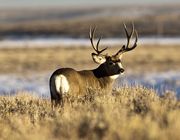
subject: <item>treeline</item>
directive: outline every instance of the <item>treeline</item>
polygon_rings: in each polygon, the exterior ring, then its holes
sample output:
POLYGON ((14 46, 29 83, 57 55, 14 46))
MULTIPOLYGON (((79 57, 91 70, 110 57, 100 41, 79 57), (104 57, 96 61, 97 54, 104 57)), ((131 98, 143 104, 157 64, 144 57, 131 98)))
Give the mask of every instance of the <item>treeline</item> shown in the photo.
POLYGON ((167 16, 169 15, 165 16, 154 16, 137 18, 132 20, 126 19, 126 20, 118 18, 111 17, 105 18, 82 19, 59 20, 45 21, 47 20, 28 22, 23 22, 4 24, 0 23, 0 35, 3 39, 3 37, 12 36, 17 36, 19 37, 28 36, 32 37, 37 36, 60 36, 64 37, 83 38, 88 37, 88 34, 90 26, 97 26, 97 35, 101 34, 104 37, 120 37, 124 36, 123 25, 123 23, 125 23, 130 26, 131 22, 133 22, 140 36, 147 37, 153 36, 160 37, 175 37, 180 36, 180 15, 172 16, 167 16))

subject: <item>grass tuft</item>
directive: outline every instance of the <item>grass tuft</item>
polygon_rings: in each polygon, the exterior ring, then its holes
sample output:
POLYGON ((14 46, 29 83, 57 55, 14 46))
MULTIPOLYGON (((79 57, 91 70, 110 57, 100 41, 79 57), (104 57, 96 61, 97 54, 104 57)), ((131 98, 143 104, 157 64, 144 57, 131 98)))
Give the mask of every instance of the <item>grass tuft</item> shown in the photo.
POLYGON ((52 111, 50 101, 47 99, 40 99, 37 97, 25 94, 19 94, 15 96, 0 96, 0 138, 6 140, 12 139, 16 140, 21 139, 29 140, 33 139, 35 140, 41 139, 46 140, 50 139, 54 140, 61 139, 108 139, 118 140, 122 139, 126 140, 135 139, 141 140, 148 139, 161 139, 165 140, 172 139, 180 139, 179 131, 180 129, 180 103, 172 93, 168 93, 161 97, 160 97, 152 90, 147 89, 143 87, 126 87, 114 90, 111 94, 106 95, 93 93, 84 97, 77 97, 67 96, 65 101, 64 108, 56 108, 52 111))

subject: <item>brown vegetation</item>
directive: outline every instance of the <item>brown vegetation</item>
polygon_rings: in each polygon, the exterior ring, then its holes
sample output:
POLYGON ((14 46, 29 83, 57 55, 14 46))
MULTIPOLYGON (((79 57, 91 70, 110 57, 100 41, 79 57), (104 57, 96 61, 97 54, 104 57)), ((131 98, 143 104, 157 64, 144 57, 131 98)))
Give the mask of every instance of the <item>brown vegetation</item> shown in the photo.
POLYGON ((180 102, 176 99, 172 93, 166 93, 163 97, 159 97, 154 91, 139 87, 132 88, 123 88, 113 91, 112 94, 107 95, 103 95, 96 93, 92 93, 84 97, 75 98, 67 96, 65 101, 64 108, 57 108, 53 110, 51 109, 51 105, 49 100, 37 98, 32 96, 22 94, 22 93, 15 96, 6 97, 0 96, 0 138, 4 140, 12 139, 16 140, 20 139, 29 140, 44 139, 42 140, 73 139, 102 139, 107 140, 111 139, 118 140, 122 139, 127 140, 135 139, 142 140, 146 139, 151 140, 157 139, 159 140, 180 139, 179 131, 180 129, 180 102))

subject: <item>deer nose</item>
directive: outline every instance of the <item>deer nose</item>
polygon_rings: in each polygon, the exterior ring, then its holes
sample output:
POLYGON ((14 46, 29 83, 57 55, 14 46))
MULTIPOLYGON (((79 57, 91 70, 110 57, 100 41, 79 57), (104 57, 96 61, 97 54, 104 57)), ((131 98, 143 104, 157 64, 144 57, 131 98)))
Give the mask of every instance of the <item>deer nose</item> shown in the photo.
POLYGON ((125 70, 122 68, 120 68, 120 73, 123 73, 125 70))

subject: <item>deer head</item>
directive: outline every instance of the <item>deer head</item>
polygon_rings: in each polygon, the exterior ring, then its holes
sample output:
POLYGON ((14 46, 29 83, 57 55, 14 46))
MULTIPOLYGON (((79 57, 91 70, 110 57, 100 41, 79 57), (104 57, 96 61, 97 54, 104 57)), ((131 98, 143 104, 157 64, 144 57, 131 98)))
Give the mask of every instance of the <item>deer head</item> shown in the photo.
POLYGON ((92 55, 93 61, 101 65, 99 66, 103 72, 105 72, 107 76, 111 76, 116 78, 118 75, 123 73, 124 71, 124 69, 122 65, 122 61, 121 60, 124 53, 132 50, 137 46, 138 36, 137 32, 134 28, 134 24, 132 24, 132 29, 129 35, 126 25, 124 23, 124 28, 127 39, 127 41, 126 45, 123 45, 119 51, 113 55, 111 55, 105 54, 107 55, 101 54, 108 48, 105 48, 101 50, 99 50, 99 45, 101 38, 101 36, 98 40, 95 46, 94 43, 94 36, 96 28, 91 29, 90 27, 90 32, 89 36, 91 43, 93 50, 94 48, 95 53, 92 53, 92 55), (130 41, 133 36, 134 35, 135 35, 135 39, 134 43, 130 48, 130 41))

